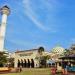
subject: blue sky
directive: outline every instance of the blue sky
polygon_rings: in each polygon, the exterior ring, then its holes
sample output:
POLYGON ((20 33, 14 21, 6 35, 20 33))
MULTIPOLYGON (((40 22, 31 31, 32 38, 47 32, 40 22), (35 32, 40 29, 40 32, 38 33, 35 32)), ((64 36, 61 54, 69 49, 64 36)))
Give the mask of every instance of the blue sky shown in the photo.
MULTIPOLYGON (((4 48, 8 50, 9 51, 14 51, 18 49, 23 50, 31 49, 36 48, 40 47, 38 46, 42 46, 47 50, 45 51, 50 51, 51 49, 57 45, 59 45, 65 48, 69 48, 72 43, 75 43, 75 34, 74 36, 75 32, 75 0, 0 0, 0 7, 5 6, 3 5, 7 5, 10 9, 11 11, 9 17, 8 15, 7 26, 5 40, 5 44, 4 48)), ((0 16, 0 23, 1 21, 1 14, 0 16)))

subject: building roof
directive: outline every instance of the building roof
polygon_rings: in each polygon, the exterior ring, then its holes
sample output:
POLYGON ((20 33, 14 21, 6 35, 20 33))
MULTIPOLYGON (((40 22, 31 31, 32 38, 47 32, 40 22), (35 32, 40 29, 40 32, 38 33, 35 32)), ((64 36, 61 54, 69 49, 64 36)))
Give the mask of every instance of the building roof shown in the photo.
POLYGON ((68 56, 59 58, 60 59, 74 59, 75 61, 75 56, 68 56))
POLYGON ((37 51, 39 49, 31 49, 29 50, 17 50, 15 53, 27 52, 32 51, 37 51))

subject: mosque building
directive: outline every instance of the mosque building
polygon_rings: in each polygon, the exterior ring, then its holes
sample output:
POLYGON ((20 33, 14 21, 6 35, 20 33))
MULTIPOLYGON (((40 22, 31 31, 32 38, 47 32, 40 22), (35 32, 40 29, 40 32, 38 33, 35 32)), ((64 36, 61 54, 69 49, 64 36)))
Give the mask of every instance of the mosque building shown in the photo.
POLYGON ((55 46, 54 49, 53 47, 50 53, 51 59, 56 61, 60 60, 58 58, 64 55, 65 49, 63 47, 59 46, 55 46))
POLYGON ((33 67, 31 68, 35 67, 39 67, 39 61, 35 58, 37 58, 39 54, 38 53, 38 49, 33 49, 31 50, 26 50, 20 51, 16 51, 14 57, 15 58, 14 61, 14 67, 21 67, 19 66, 26 67, 33 67))
MULTIPOLYGON (((39 59, 36 58, 40 57, 40 55, 39 56, 38 49, 31 49, 31 50, 19 50, 12 54, 10 54, 11 55, 10 57, 13 57, 14 58, 14 67, 19 67, 21 66, 23 67, 26 68, 27 66, 29 69, 31 67, 33 68, 33 67, 39 67, 39 59)), ((55 61, 58 60, 59 57, 61 57, 59 55, 61 55, 64 52, 64 48, 61 47, 55 47, 52 49, 52 52, 47 52, 45 51, 43 52, 43 54, 41 55, 46 56, 46 55, 49 55, 51 57, 52 60, 55 60, 55 61), (59 53, 60 53, 60 54, 59 53), (59 54, 59 55, 58 54, 59 54)))
MULTIPOLYGON (((39 63, 39 59, 40 55, 38 51, 38 49, 33 49, 29 50, 19 50, 14 53, 9 53, 9 58, 14 58, 14 67, 18 67, 22 66, 24 68, 30 68, 39 67, 40 66, 39 63)), ((49 52, 44 51, 43 53, 42 51, 42 56, 50 55, 49 54, 49 52)))

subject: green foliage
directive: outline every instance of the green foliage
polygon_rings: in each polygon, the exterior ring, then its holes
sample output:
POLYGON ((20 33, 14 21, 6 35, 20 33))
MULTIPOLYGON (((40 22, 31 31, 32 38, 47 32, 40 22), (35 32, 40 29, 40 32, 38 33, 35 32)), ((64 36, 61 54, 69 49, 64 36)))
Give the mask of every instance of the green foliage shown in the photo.
POLYGON ((74 48, 70 48, 72 49, 65 49, 66 52, 63 54, 66 56, 74 55, 75 57, 75 52, 74 48))
POLYGON ((45 55, 47 56, 42 56, 40 59, 40 63, 41 67, 46 67, 46 61, 51 58, 49 55, 45 55))
POLYGON ((43 47, 39 47, 38 51, 40 55, 41 53, 41 56, 43 51, 44 53, 44 48, 43 47))
POLYGON ((2 67, 7 61, 7 53, 3 52, 0 52, 0 67, 2 67))
POLYGON ((9 58, 8 61, 10 63, 9 67, 14 67, 14 58, 9 58))

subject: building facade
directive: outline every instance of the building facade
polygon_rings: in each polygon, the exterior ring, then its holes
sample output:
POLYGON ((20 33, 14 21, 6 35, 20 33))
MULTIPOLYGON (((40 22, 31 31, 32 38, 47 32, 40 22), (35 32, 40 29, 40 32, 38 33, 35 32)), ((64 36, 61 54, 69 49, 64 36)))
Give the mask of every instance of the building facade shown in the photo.
POLYGON ((14 67, 20 67, 21 66, 25 68, 27 67, 28 68, 33 67, 31 68, 38 67, 39 67, 39 63, 38 59, 36 59, 39 54, 38 53, 38 49, 31 49, 33 50, 28 50, 20 51, 16 51, 14 57, 14 67))
MULTIPOLYGON (((24 68, 29 68, 40 67, 40 61, 39 63, 41 56, 49 56, 51 60, 56 61, 58 61, 58 59, 61 55, 61 52, 58 50, 61 50, 61 48, 57 48, 59 47, 55 48, 55 50, 54 50, 53 48, 54 52, 44 52, 46 51, 42 52, 42 55, 40 55, 38 50, 40 49, 33 49, 29 50, 17 51, 13 54, 11 54, 11 57, 15 58, 14 59, 14 67, 18 67, 22 66, 24 68), (58 51, 60 52, 58 52, 54 51, 57 50, 58 51), (59 55, 59 53, 60 53, 60 54, 59 55)), ((63 51, 64 53, 64 48, 63 51)))

